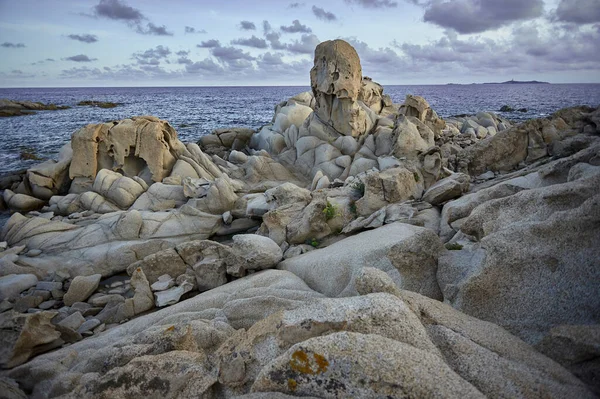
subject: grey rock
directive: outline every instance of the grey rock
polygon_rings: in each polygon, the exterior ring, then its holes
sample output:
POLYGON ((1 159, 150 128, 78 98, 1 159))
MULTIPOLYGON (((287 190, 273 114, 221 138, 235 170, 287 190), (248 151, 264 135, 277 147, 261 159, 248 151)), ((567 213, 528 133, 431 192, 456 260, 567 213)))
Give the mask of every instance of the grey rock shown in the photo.
POLYGON ((84 317, 82 316, 81 312, 78 311, 60 321, 57 325, 74 330, 75 331, 86 321, 84 317))
POLYGON ((78 302, 85 301, 98 287, 101 278, 101 274, 95 274, 90 276, 79 276, 75 277, 71 283, 67 292, 64 296, 64 301, 67 306, 71 306, 73 303, 78 302))
POLYGON ((33 274, 11 274, 4 276, 0 277, 0 301, 7 299, 13 299, 19 296, 20 293, 34 286, 38 283, 38 278, 33 274))

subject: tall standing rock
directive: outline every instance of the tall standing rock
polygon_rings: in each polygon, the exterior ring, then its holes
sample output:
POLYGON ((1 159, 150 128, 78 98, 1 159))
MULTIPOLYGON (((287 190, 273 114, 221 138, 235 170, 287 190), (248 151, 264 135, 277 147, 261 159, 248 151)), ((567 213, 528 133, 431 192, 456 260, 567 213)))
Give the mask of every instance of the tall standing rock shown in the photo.
POLYGON ((357 137, 366 132, 368 123, 367 113, 363 107, 357 102, 362 85, 362 70, 359 57, 355 49, 349 44, 342 40, 324 41, 318 45, 315 51, 314 66, 311 70, 311 87, 316 101, 315 112, 322 122, 332 127, 342 135, 357 137))

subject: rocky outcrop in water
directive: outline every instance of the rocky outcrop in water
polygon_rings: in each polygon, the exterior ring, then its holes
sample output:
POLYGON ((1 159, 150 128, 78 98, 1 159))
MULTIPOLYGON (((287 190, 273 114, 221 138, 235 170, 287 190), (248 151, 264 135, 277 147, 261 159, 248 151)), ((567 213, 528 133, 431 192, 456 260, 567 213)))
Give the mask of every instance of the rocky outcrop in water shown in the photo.
POLYGON ((408 95, 403 104, 393 104, 380 85, 363 75, 358 56, 350 45, 338 39, 317 46, 309 91, 276 105, 272 122, 257 132, 241 128, 223 128, 195 143, 182 144, 169 123, 150 116, 87 126, 76 132, 57 160, 36 166, 15 178, 2 179, 6 203, 16 211, 0 232, 0 323, 2 341, 0 387, 16 397, 272 397, 593 397, 600 392, 598 371, 600 207, 600 108, 577 107, 516 126, 491 112, 441 119, 423 97, 408 95))

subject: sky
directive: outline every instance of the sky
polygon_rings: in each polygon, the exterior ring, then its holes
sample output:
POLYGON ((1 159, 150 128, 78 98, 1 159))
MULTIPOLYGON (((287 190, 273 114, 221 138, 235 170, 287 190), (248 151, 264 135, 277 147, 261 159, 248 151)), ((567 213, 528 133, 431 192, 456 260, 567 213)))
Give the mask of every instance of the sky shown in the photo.
POLYGON ((385 85, 501 82, 508 80, 538 80, 556 83, 600 83, 600 0, 331 0, 325 1, 245 0, 0 0, 0 87, 221 86, 308 85, 316 45, 324 40, 344 39, 354 46, 360 56, 363 74, 385 85))

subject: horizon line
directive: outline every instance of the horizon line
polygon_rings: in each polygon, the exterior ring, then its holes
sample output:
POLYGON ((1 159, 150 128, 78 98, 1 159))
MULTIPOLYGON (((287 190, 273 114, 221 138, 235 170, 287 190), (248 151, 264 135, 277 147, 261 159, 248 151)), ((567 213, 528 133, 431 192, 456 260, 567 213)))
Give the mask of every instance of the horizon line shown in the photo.
MULTIPOLYGON (((211 85, 207 86, 199 85, 167 85, 163 86, 161 85, 155 86, 151 85, 145 86, 142 86, 16 86, 0 87, 0 90, 7 89, 67 89, 90 88, 241 88, 272 87, 310 87, 310 85, 211 85)), ((447 83, 410 84, 387 84, 385 85, 378 83, 385 88, 387 86, 445 86, 454 85, 459 86, 482 85, 489 85, 510 84, 512 83, 498 82, 466 83, 454 83, 451 82, 447 83)), ((549 82, 544 82, 542 83, 520 83, 523 84, 529 84, 574 85, 600 85, 600 82, 555 83, 549 82)))

